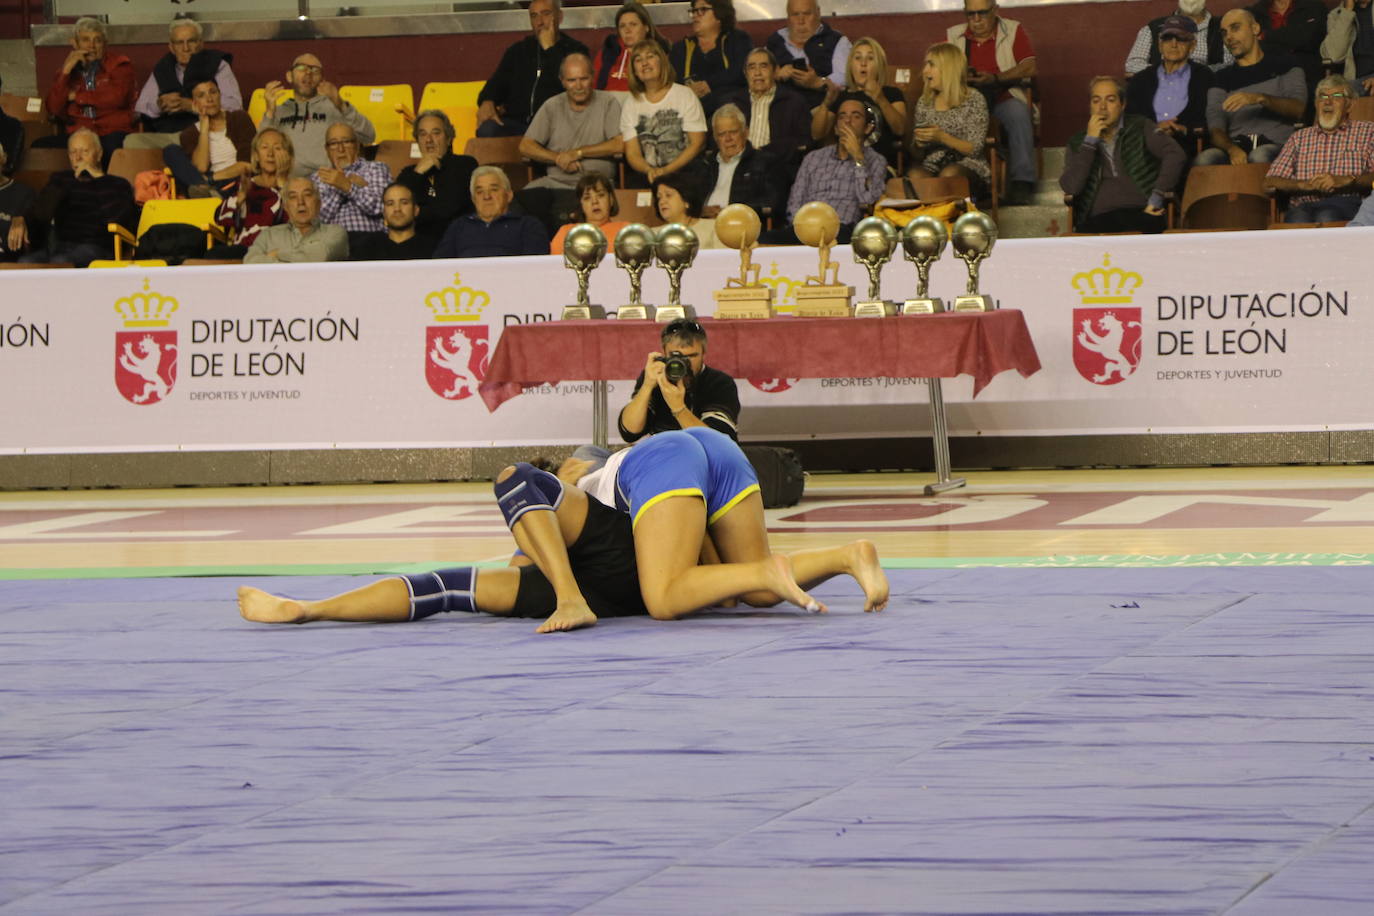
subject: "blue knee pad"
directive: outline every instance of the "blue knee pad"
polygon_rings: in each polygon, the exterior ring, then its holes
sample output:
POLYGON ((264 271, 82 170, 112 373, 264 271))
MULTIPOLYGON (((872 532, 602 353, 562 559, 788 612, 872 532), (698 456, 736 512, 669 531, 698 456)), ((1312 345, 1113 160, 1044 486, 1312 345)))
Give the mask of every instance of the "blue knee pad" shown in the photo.
POLYGON ((498 505, 509 527, 513 527, 516 521, 526 512, 534 510, 556 511, 563 498, 563 486, 556 476, 546 471, 540 470, 527 463, 521 462, 516 465, 513 473, 506 480, 495 483, 494 489, 498 505))
POLYGON ((400 577, 406 582, 411 598, 411 620, 417 620, 442 612, 474 612, 477 569, 473 567, 459 567, 418 574, 407 574, 400 577))

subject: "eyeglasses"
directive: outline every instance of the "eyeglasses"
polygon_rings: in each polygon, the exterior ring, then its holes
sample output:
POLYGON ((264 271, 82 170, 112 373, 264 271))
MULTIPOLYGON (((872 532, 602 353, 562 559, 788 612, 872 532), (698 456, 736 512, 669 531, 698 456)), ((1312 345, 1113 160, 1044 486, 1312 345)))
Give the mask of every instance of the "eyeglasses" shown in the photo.
POLYGON ((321 75, 323 71, 322 66, 301 64, 296 64, 291 69, 296 72, 305 73, 316 75, 321 75))
POLYGON ((1334 93, 1318 93, 1317 97, 1318 101, 1341 101, 1350 97, 1347 92, 1336 92, 1334 93))
POLYGON ((331 147, 352 146, 357 144, 356 139, 335 139, 326 141, 326 147, 331 147))
POLYGON ((713 7, 709 6, 702 6, 698 7, 691 7, 689 10, 689 15, 693 17, 703 15, 709 12, 713 12, 713 7))
POLYGON ((967 18, 972 18, 989 17, 995 15, 995 7, 989 7, 988 9, 980 10, 965 10, 965 14, 967 18))

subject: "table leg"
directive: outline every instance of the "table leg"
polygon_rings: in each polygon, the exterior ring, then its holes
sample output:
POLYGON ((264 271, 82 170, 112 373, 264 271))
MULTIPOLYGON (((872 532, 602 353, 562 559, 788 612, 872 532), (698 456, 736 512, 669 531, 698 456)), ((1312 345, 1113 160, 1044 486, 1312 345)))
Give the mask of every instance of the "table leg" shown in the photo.
POLYGON ((966 482, 964 478, 952 478, 949 452, 948 431, 940 378, 927 379, 932 420, 932 437, 937 481, 924 487, 924 495, 932 496, 945 491, 965 486, 966 482))
POLYGON ((592 433, 592 444, 603 449, 608 447, 608 382, 604 380, 593 380, 592 385, 593 406, 592 433))

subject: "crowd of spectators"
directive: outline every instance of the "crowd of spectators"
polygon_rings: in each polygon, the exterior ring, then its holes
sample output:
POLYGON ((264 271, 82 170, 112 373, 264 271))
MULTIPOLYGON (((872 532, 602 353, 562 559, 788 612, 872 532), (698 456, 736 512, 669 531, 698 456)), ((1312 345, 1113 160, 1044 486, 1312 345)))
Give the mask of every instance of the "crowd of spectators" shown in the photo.
MULTIPOLYGON (((45 105, 66 132, 33 145, 67 145, 71 169, 54 173, 40 193, 24 193, 9 176, 22 156, 22 131, 0 119, 0 258, 84 262, 112 254, 106 223, 132 224, 138 215, 129 183, 106 172, 119 146, 159 149, 181 195, 221 199, 217 221, 234 239, 210 253, 251 262, 352 258, 472 257, 559 252, 568 227, 579 220, 619 229, 616 185, 649 189, 659 219, 691 225, 704 247, 716 246, 713 218, 728 203, 747 203, 767 219, 766 243, 796 243, 789 220, 803 204, 819 199, 836 208, 842 240, 883 195, 889 177, 963 178, 976 200, 1000 185, 1002 206, 1029 203, 1037 180, 1035 145, 1037 59, 1029 32, 989 0, 964 0, 963 20, 928 50, 910 94, 893 85, 884 46, 873 37, 846 36, 825 20, 818 0, 787 0, 787 23, 758 47, 737 24, 733 0, 691 0, 690 35, 671 43, 658 33, 644 6, 628 0, 595 53, 563 32, 559 0, 531 0, 530 34, 508 47, 479 95, 477 136, 519 136, 519 153, 543 173, 517 191, 502 168, 485 168, 453 150, 455 128, 443 110, 420 111, 412 122, 417 158, 393 179, 388 166, 369 157, 376 130, 328 78, 319 55, 302 52, 264 90, 266 111, 256 124, 247 116, 231 53, 205 47, 200 25, 186 18, 171 22, 167 51, 140 86, 129 58, 108 49, 104 24, 90 17, 75 23, 71 50, 52 79, 45 105), (992 127, 999 131, 1006 172, 994 174, 986 141, 992 127)), ((1125 79, 1105 75, 1091 81, 1086 128, 1069 139, 1061 187, 1073 196, 1074 228, 1080 231, 1160 231, 1165 198, 1180 191, 1191 165, 1269 163, 1268 186, 1290 199, 1290 222, 1355 220, 1374 177, 1374 125, 1349 120, 1353 99, 1374 89, 1374 27, 1370 0, 1342 0, 1328 12, 1319 0, 1266 0, 1213 17, 1203 0, 1180 0, 1176 11, 1142 24, 1123 61, 1125 79)))

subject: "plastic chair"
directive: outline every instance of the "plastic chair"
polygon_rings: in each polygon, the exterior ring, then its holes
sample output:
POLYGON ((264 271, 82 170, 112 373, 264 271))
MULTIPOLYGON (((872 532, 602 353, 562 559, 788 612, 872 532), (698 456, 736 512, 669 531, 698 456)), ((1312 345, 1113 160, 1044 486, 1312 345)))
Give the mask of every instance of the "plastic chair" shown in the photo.
POLYGON ((925 203, 941 202, 969 198, 970 192, 968 180, 964 176, 950 177, 909 177, 903 178, 892 178, 887 181, 885 188, 885 197, 902 200, 915 199, 925 203))
POLYGON ((117 223, 108 223, 107 228, 113 236, 115 261, 124 262, 123 245, 137 246, 138 241, 152 226, 169 223, 184 223, 207 232, 206 250, 214 243, 227 243, 228 239, 222 228, 215 223, 215 215, 221 203, 218 197, 180 200, 150 200, 143 207, 136 234, 132 233, 117 223))
POLYGON ((1374 97, 1366 96, 1362 96, 1354 99, 1351 104, 1349 112, 1349 116, 1351 120, 1374 121, 1374 97))
POLYGON ((615 193, 618 206, 618 215, 612 219, 629 223, 640 223, 651 226, 662 222, 653 201, 653 192, 647 189, 616 189, 615 193))
POLYGON ((58 131, 58 125, 48 114, 41 97, 0 94, 0 109, 6 114, 20 121, 24 132, 25 149, 30 148, 36 139, 53 135, 58 131))
POLYGON ((496 137, 488 138, 472 137, 464 147, 464 154, 474 157, 480 165, 493 165, 501 167, 510 178, 513 190, 518 190, 532 179, 532 166, 519 152, 519 147, 522 137, 496 137))
POLYGON ((420 104, 417 112, 430 109, 440 109, 448 115, 455 128, 456 133, 453 152, 459 153, 466 147, 467 141, 475 136, 477 124, 478 96, 486 81, 469 81, 465 82, 432 82, 427 84, 422 91, 420 104))
POLYGON ((406 140, 384 140, 379 143, 373 160, 385 163, 389 168, 393 181, 403 169, 419 160, 419 154, 418 145, 412 141, 406 140))
POLYGON ((100 269, 105 268, 146 267, 164 267, 168 266, 166 261, 161 259, 147 259, 130 261, 112 260, 94 260, 88 263, 88 268, 100 269))
MULTIPOLYGON (((258 88, 252 94, 247 109, 247 113, 255 125, 259 125, 266 112, 266 98, 264 89, 258 88)), ((279 101, 283 101, 294 98, 294 90, 287 89, 279 101)))
POLYGON ((24 150, 20 166, 23 171, 50 174, 54 172, 68 170, 72 167, 66 148, 29 148, 24 150))
POLYGON ((340 88, 340 96, 365 116, 374 125, 377 141, 408 139, 410 132, 408 126, 414 115, 414 93, 409 83, 377 86, 355 85, 345 85, 340 88))
POLYGON ((121 148, 114 151, 110 163, 108 173, 125 179, 132 187, 136 177, 140 172, 152 170, 171 172, 164 167, 163 153, 161 149, 133 149, 121 148))
POLYGON ((1194 166, 1189 172, 1180 208, 1180 223, 1186 229, 1263 229, 1277 220, 1276 200, 1264 189, 1264 180, 1269 168, 1268 163, 1248 163, 1240 165, 1194 166))

